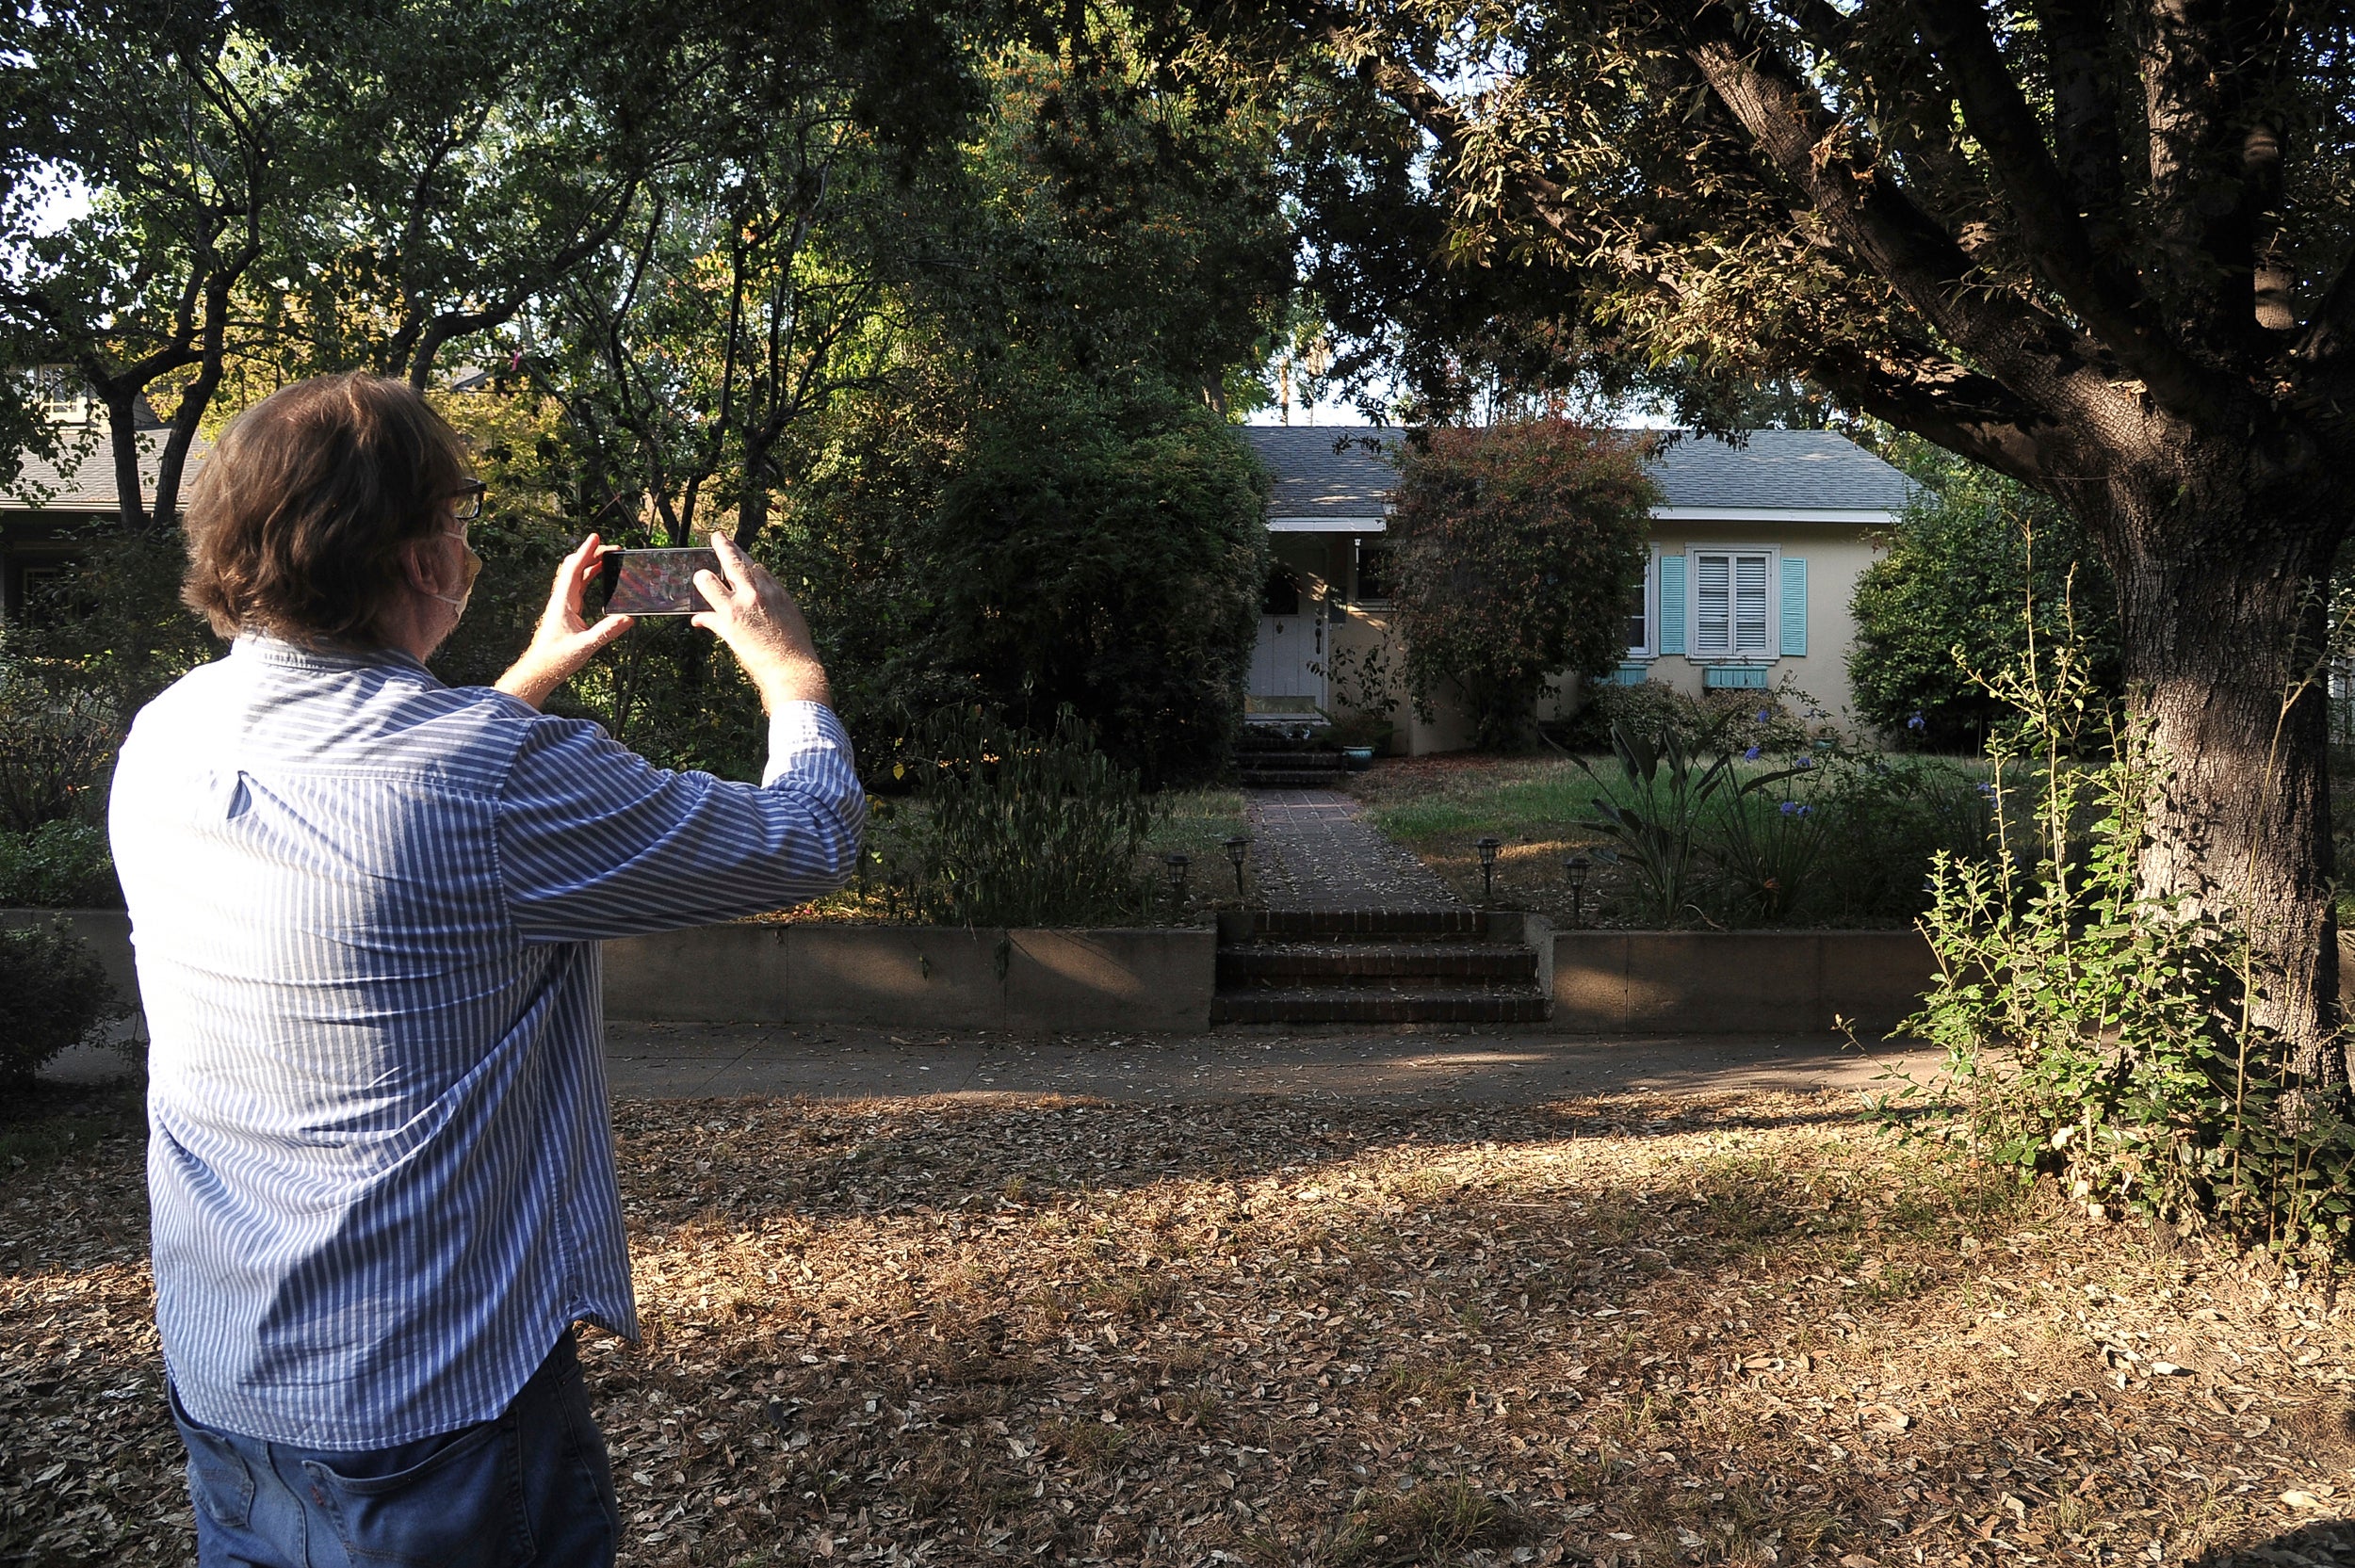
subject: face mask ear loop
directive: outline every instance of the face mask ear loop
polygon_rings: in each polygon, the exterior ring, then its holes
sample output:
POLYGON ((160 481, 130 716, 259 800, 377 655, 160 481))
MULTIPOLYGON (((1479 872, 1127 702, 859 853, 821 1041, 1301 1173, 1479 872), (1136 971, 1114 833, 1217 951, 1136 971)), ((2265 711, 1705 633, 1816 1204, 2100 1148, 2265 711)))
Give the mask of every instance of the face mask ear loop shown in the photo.
POLYGON ((479 555, 466 541, 463 533, 445 530, 445 536, 459 539, 467 556, 469 565, 466 589, 457 597, 431 592, 431 597, 452 607, 458 619, 463 619, 470 601, 473 589, 480 574, 482 563, 479 555))

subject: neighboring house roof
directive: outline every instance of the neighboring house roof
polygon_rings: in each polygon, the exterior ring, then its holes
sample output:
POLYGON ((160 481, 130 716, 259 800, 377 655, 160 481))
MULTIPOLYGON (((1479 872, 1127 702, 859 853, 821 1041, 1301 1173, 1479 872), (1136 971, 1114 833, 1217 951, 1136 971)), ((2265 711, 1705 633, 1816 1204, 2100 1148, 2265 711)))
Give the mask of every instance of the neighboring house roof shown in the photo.
MULTIPOLYGON (((68 433, 63 448, 54 461, 27 453, 16 482, 0 491, 0 512, 112 512, 120 509, 112 447, 106 425, 102 423, 68 433)), ((143 495, 152 496, 169 430, 138 430, 139 468, 143 495)), ((200 438, 191 445, 187 475, 193 476, 195 461, 209 445, 200 438)))
MULTIPOLYGON (((1654 517, 1670 521, 1742 520, 1880 523, 1893 520, 1914 487, 1899 471, 1837 431, 1758 430, 1738 447, 1719 439, 1688 433, 1669 444, 1652 469, 1664 496, 1654 517)), ((1268 511, 1275 531, 1378 531, 1397 473, 1369 443, 1395 445, 1397 430, 1349 427, 1245 427, 1243 432, 1274 478, 1268 511)))

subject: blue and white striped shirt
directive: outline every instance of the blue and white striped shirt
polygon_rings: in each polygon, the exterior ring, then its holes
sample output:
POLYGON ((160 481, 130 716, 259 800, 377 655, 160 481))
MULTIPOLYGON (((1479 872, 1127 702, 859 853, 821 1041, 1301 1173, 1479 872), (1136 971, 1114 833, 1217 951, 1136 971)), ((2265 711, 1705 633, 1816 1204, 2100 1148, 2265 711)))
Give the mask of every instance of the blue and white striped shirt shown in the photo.
POLYGON ((490 688, 447 688, 404 654, 314 651, 250 635, 142 710, 120 756, 111 800, 111 840, 129 908, 150 1036, 150 1182, 158 1318, 168 1368, 189 1414, 219 1429, 316 1449, 386 1447, 496 1416, 575 1319, 637 1334, 602 1063, 599 939, 681 927, 778 907, 841 885, 854 865, 866 811, 846 736, 824 706, 790 703, 771 720, 769 765, 761 786, 655 768, 589 723, 546 716, 490 688))

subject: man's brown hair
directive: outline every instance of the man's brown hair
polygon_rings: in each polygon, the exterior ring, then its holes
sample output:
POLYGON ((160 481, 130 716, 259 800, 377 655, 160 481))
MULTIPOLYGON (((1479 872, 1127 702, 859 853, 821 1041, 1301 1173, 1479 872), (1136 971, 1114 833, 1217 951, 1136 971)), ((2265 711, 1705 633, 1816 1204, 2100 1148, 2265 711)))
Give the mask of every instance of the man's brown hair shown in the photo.
POLYGON ((372 639, 379 618, 402 590, 401 546, 447 527, 449 503, 470 477, 462 438, 406 382, 353 373, 307 380, 282 389, 233 420, 202 467, 187 505, 187 527, 190 562, 182 598, 225 638, 254 629, 298 642, 372 639))

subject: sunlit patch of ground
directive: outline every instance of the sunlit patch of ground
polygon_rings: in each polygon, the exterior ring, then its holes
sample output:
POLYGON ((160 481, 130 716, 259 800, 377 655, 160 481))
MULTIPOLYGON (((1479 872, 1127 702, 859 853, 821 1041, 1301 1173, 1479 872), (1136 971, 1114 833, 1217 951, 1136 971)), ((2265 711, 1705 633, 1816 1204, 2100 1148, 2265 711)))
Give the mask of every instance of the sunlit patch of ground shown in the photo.
MULTIPOLYGON (((2072 1563, 2331 1561, 2331 1522, 2355 1514, 2354 1355, 2346 1310, 2276 1289, 2228 1261, 2067 1215, 1932 1148, 1896 1143, 1833 1097, 1748 1095, 1389 1111, 1271 1102, 1203 1107, 933 1101, 626 1103, 618 1109, 647 1343, 635 1349, 591 1336, 585 1355, 614 1450, 635 1562, 1582 1563, 2072 1563)), ((148 1317, 137 1145, 128 1140, 36 1151, 9 1187, 0 1286, 0 1559, 184 1561, 188 1539, 148 1317)))

